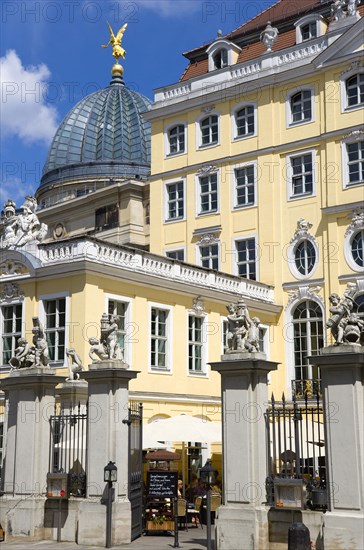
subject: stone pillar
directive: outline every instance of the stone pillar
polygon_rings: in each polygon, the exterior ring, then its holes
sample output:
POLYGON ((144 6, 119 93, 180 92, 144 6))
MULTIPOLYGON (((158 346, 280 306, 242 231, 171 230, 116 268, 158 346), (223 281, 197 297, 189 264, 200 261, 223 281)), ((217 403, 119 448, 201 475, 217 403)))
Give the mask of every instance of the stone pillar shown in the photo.
POLYGON ((86 411, 86 406, 88 399, 88 383, 84 380, 67 380, 56 387, 56 394, 59 399, 60 404, 64 414, 71 414, 75 412, 80 405, 80 414, 84 414, 86 411))
POLYGON ((325 429, 326 463, 329 489, 330 511, 324 515, 324 530, 325 550, 340 550, 364 547, 364 347, 357 345, 337 345, 324 348, 319 356, 310 358, 312 363, 320 367, 323 398, 325 429))
POLYGON ((56 375, 54 370, 48 367, 34 367, 13 370, 8 378, 1 380, 0 387, 5 392, 7 419, 7 429, 3 469, 3 488, 4 494, 0 500, 0 521, 9 536, 28 536, 35 540, 41 540, 44 535, 44 508, 46 497, 46 479, 49 467, 49 450, 50 432, 49 417, 54 414, 55 400, 55 386, 65 379, 56 375))
POLYGON ((137 376, 138 372, 127 369, 124 363, 114 360, 90 364, 89 371, 80 373, 82 378, 88 382, 89 399, 88 446, 88 457, 87 480, 88 491, 87 498, 79 505, 78 544, 105 546, 106 508, 105 503, 107 495, 104 479, 104 467, 111 461, 115 462, 118 470, 118 482, 114 484, 115 492, 115 499, 113 504, 112 545, 125 544, 131 542, 131 514, 130 503, 128 499, 128 425, 122 421, 128 419, 128 394, 129 382, 137 376))
POLYGON ((249 550, 267 547, 268 531, 267 512, 262 504, 266 501, 265 488, 265 481, 267 474, 265 412, 268 400, 267 383, 267 376, 270 371, 277 369, 277 363, 267 361, 264 353, 238 353, 223 354, 221 362, 211 363, 211 369, 220 372, 221 378, 223 429, 224 505, 219 508, 216 524, 216 539, 219 550, 235 550, 240 547, 249 550))

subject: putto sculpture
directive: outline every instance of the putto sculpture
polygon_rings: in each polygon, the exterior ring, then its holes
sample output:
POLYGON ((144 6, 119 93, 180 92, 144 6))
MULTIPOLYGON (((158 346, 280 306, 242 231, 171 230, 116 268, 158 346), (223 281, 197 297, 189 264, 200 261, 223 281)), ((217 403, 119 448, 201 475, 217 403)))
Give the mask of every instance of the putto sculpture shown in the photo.
POLYGON ((353 294, 353 290, 349 288, 349 289, 345 291, 343 296, 340 300, 339 294, 333 293, 329 296, 330 305, 329 310, 331 315, 326 324, 327 328, 331 330, 331 334, 334 340, 334 345, 360 344, 361 339, 364 335, 364 323, 358 315, 352 312, 354 303, 353 294))
POLYGON ((40 368, 48 366, 49 360, 49 355, 48 346, 45 333, 42 325, 40 322, 38 317, 32 317, 33 325, 32 334, 33 332, 32 347, 25 338, 20 337, 17 342, 17 346, 14 351, 14 356, 10 359, 9 363, 12 369, 33 368, 40 367, 40 368))
POLYGON ((258 317, 254 317, 251 319, 246 305, 243 299, 239 299, 236 305, 232 303, 230 303, 226 306, 229 314, 228 317, 228 325, 227 346, 226 353, 242 352, 246 351, 252 353, 256 353, 260 351, 259 344, 259 329, 260 321, 258 317))
POLYGON ((339 21, 343 19, 348 16, 355 16, 357 13, 358 0, 334 0, 334 1, 331 7, 331 12, 334 18, 334 21, 339 21))
POLYGON ((117 322, 119 318, 118 316, 111 314, 103 313, 100 324, 101 328, 101 335, 100 339, 93 337, 88 340, 91 346, 89 356, 93 363, 108 360, 116 360, 123 361, 123 353, 118 341, 118 326, 117 322))
POLYGON ((21 247, 29 243, 37 243, 42 242, 47 234, 48 228, 46 224, 40 222, 35 212, 37 206, 37 202, 35 198, 31 196, 26 196, 20 212, 16 214, 16 203, 9 199, 4 206, 0 222, 0 246, 3 248, 14 248, 21 247))
POLYGON ((66 354, 68 358, 69 376, 67 379, 69 381, 77 381, 80 379, 79 372, 82 372, 84 369, 82 362, 79 356, 75 350, 76 349, 70 348, 66 350, 66 354))

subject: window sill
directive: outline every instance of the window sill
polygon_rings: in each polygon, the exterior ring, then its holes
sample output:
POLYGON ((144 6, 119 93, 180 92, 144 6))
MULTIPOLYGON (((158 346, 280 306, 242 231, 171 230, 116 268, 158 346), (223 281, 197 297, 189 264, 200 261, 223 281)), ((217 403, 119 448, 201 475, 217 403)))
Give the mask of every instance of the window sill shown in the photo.
POLYGON ((184 155, 188 152, 185 149, 184 151, 173 153, 166 154, 165 158, 168 159, 184 155))
POLYGON ((239 136, 234 136, 233 140, 231 141, 234 142, 232 143, 237 142, 251 138, 257 137, 257 133, 255 132, 250 134, 239 136))
POLYGON ((198 149, 196 150, 204 150, 209 148, 213 148, 219 146, 220 146, 220 142, 213 142, 215 143, 203 144, 199 145, 198 149))
POLYGON ((316 194, 312 192, 313 193, 306 193, 297 195, 293 195, 289 196, 288 201, 293 201, 300 200, 308 198, 312 198, 316 196, 316 194))
POLYGON ((312 117, 311 119, 298 121, 296 122, 290 122, 287 127, 287 129, 294 128, 298 126, 300 126, 312 123, 314 122, 314 119, 312 117))
POLYGON ((364 184, 364 182, 363 180, 361 181, 351 183, 347 182, 348 183, 344 184, 344 190, 351 188, 354 188, 360 186, 364 184))
POLYGON ((184 221, 186 220, 185 216, 177 218, 169 219, 164 220, 165 225, 166 224, 168 224, 184 221))
POLYGON ((198 213, 197 216, 198 218, 206 216, 216 215, 220 214, 220 211, 218 210, 213 210, 215 211, 202 212, 198 213))
POLYGON ((244 210, 251 208, 253 208, 257 207, 257 203, 251 203, 253 204, 241 205, 236 205, 233 207, 233 211, 237 211, 244 210))
POLYGON ((169 368, 165 368, 161 367, 160 368, 156 367, 150 367, 149 370, 150 373, 161 374, 167 374, 171 375, 172 373, 170 369, 169 368))
POLYGON ((355 111, 359 109, 363 109, 364 107, 364 103, 358 103, 358 104, 350 106, 346 106, 343 111, 343 113, 347 113, 353 111, 355 111))
POLYGON ((199 372, 200 371, 193 371, 189 370, 188 372, 188 376, 200 378, 202 377, 207 378, 207 373, 203 371, 199 372))

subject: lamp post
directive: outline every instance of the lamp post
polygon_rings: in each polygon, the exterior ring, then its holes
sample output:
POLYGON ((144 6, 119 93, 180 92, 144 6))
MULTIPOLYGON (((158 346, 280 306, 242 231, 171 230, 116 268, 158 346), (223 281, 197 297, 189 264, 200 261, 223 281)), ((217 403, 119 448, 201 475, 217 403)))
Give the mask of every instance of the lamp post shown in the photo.
POLYGON ((206 498, 207 502, 207 507, 206 511, 207 519, 207 550, 212 550, 211 539, 211 493, 211 485, 215 484, 216 478, 216 471, 213 467, 211 463, 211 459, 207 459, 205 466, 200 470, 200 475, 202 483, 205 483, 207 488, 206 498))
POLYGON ((117 468, 114 462, 109 461, 109 462, 104 468, 104 481, 108 483, 108 490, 106 526, 106 548, 111 548, 112 544, 111 545, 112 520, 112 493, 113 491, 112 487, 113 483, 117 481, 117 468))

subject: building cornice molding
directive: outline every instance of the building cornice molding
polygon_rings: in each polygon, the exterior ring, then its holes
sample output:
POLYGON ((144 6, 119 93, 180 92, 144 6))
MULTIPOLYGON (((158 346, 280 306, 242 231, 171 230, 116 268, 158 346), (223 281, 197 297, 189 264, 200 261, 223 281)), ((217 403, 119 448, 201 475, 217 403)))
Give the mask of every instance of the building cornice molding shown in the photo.
POLYGON ((129 400, 133 401, 136 400, 143 402, 158 402, 162 401, 172 403, 170 402, 181 403, 212 404, 221 405, 221 398, 218 396, 198 395, 188 394, 182 394, 154 392, 149 392, 129 391, 129 400))
POLYGON ((329 207, 325 207, 321 208, 321 211, 325 214, 332 214, 341 213, 356 209, 362 207, 362 201, 357 201, 357 202, 331 206, 329 207))

